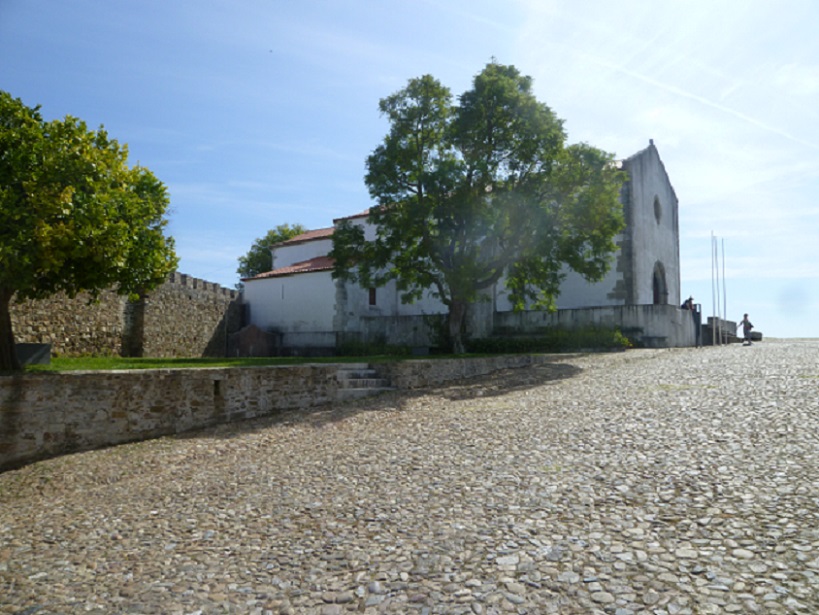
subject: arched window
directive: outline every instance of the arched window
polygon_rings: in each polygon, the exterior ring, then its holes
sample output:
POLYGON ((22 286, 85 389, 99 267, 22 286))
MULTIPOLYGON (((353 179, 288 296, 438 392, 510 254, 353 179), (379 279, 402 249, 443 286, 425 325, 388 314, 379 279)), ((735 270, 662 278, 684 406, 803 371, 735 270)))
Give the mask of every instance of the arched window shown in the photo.
POLYGON ((666 281, 666 274, 664 266, 660 261, 655 263, 652 282, 653 296, 653 304, 658 305, 664 305, 668 303, 668 289, 666 281))
POLYGON ((661 203, 659 198, 656 194, 653 203, 654 213, 657 224, 660 224, 662 216, 662 208, 661 203))

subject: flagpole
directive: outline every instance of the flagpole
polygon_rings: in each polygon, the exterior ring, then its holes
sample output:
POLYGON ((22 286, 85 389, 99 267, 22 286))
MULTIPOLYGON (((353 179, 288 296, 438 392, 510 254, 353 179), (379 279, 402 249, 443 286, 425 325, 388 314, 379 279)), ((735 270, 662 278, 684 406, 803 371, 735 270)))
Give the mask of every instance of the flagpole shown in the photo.
POLYGON ((721 239, 722 245, 722 278, 723 300, 723 314, 727 322, 727 290, 725 278, 725 251, 724 238, 721 239))
POLYGON ((712 230, 711 237, 711 265, 712 287, 712 341, 712 345, 716 345, 716 341, 718 322, 716 314, 716 285, 715 274, 714 251, 714 243, 715 239, 712 230))

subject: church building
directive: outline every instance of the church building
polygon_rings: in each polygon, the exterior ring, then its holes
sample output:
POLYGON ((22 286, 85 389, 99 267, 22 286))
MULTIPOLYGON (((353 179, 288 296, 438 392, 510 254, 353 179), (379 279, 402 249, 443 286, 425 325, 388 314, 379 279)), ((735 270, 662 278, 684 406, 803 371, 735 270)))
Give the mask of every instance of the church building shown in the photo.
MULTIPOLYGON (((695 328, 690 314, 678 309, 681 301, 678 200, 653 140, 648 147, 618 163, 628 176, 620 194, 626 226, 615 239, 618 248, 612 256, 611 268, 601 281, 591 283, 569 270, 556 300, 558 312, 529 311, 513 312, 502 278, 490 291, 489 300, 470 307, 467 332, 473 337, 487 337, 500 328, 524 332, 547 326, 575 326, 592 324, 619 327, 645 345, 665 347, 695 345, 695 328)), ((447 313, 443 303, 429 295, 412 304, 402 304, 394 281, 380 288, 366 288, 332 278, 333 263, 330 256, 334 226, 308 232, 271 247, 274 270, 244 280, 243 302, 248 306, 249 323, 278 337, 279 349, 333 349, 344 341, 381 342, 419 347, 434 345, 424 318, 447 313)), ((344 218, 364 227, 366 238, 373 239, 375 231, 364 213, 344 218)))

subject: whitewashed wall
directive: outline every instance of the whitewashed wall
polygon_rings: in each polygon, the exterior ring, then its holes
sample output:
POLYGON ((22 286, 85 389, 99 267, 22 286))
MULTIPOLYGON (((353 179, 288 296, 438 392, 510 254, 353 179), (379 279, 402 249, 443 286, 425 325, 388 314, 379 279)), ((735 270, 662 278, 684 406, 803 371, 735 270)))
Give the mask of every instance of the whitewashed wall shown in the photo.
POLYGON ((319 332, 332 331, 335 306, 335 285, 328 270, 294 275, 260 279, 247 281, 244 289, 244 302, 250 306, 250 322, 262 329, 273 329, 283 332, 319 332))
MULTIPOLYGON (((370 294, 369 289, 362 288, 356 284, 347 283, 343 295, 343 305, 339 305, 339 319, 340 330, 349 331, 360 330, 360 324, 356 321, 360 317, 390 316, 388 317, 415 316, 444 313, 448 310, 441 301, 431 296, 429 292, 416 302, 408 304, 402 303, 400 294, 394 281, 376 289, 376 304, 371 306, 369 302, 370 294)), ((366 217, 351 218, 351 222, 363 228, 365 239, 372 242, 376 237, 376 230, 374 226, 368 223, 366 217)))
MULTIPOLYGON (((600 282, 589 282, 579 274, 568 268, 564 268, 566 278, 561 285, 560 294, 556 299, 557 309, 568 309, 583 308, 591 306, 609 306, 622 305, 623 301, 614 295, 615 288, 622 279, 622 273, 617 270, 616 264, 617 254, 612 256, 611 268, 600 282)), ((496 311, 503 312, 512 311, 513 307, 502 279, 496 286, 495 293, 495 301, 496 311)))
POLYGON ((624 161, 624 166, 630 176, 633 275, 635 304, 653 304, 653 278, 655 263, 661 262, 665 269, 668 294, 667 304, 677 306, 681 303, 680 294, 679 232, 678 223, 678 200, 653 142, 645 151, 624 161), (656 220, 654 205, 655 196, 660 203, 660 220, 656 220))

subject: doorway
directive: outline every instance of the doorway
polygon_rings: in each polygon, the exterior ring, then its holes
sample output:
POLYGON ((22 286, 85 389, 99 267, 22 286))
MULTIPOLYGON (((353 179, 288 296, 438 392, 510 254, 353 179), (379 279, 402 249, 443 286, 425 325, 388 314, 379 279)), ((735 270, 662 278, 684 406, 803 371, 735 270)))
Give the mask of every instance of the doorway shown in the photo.
POLYGON ((665 269, 662 263, 658 261, 655 263, 652 282, 653 296, 653 305, 664 305, 668 303, 668 290, 666 280, 666 274, 665 269))

